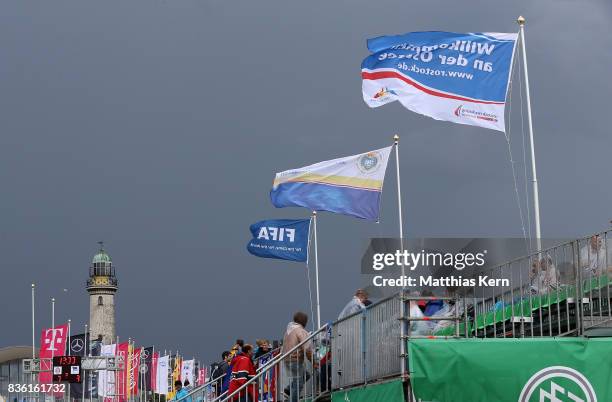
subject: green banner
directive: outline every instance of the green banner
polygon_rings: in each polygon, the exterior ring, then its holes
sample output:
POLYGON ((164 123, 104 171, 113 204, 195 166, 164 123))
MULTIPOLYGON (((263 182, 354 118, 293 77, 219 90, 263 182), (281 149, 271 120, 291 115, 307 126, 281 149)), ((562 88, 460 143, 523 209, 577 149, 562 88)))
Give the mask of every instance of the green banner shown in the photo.
POLYGON ((331 400, 333 402, 405 402, 403 387, 401 380, 395 380, 393 381, 369 385, 362 387, 354 388, 347 390, 333 392, 331 400))
POLYGON ((410 374, 413 391, 418 401, 425 402, 569 402, 612 402, 612 338, 529 338, 525 339, 464 339, 450 340, 428 339, 412 340, 408 342, 410 374))

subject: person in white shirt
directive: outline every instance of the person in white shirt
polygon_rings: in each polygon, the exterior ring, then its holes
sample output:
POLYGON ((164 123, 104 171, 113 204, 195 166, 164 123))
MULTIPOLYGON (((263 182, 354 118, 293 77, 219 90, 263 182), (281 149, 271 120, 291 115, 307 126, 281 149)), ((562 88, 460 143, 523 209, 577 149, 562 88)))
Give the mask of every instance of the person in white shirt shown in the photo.
POLYGON ((530 272, 531 286, 531 291, 536 294, 545 294, 557 288, 559 279, 557 270, 551 256, 547 254, 538 261, 537 260, 532 263, 532 268, 530 272))
POLYGON ((593 235, 590 239, 587 245, 582 247, 580 253, 580 264, 582 269, 583 275, 592 275, 590 276, 600 275, 608 271, 607 269, 607 265, 612 263, 611 256, 607 255, 608 251, 605 243, 605 239, 603 239, 598 235, 593 235))
POLYGON ((366 307, 364 303, 368 298, 368 293, 363 289, 357 289, 357 290, 354 296, 347 304, 343 309, 339 315, 338 320, 342 319, 348 316, 358 312, 364 310, 366 307))

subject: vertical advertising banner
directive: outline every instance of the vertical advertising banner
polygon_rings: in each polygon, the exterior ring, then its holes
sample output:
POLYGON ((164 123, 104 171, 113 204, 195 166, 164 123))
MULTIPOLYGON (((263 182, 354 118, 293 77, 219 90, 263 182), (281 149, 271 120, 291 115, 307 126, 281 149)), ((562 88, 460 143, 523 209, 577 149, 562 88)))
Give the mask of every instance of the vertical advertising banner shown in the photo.
MULTIPOLYGON (((77 335, 71 335, 67 344, 67 355, 76 356, 80 356, 82 357, 86 355, 86 345, 87 343, 86 334, 79 334, 77 335)), ((73 383, 69 384, 71 398, 76 398, 81 399, 83 392, 83 388, 88 382, 88 371, 83 371, 83 377, 81 383, 73 383)))
POLYGON ((129 380, 128 374, 130 369, 130 363, 129 354, 130 346, 128 342, 123 342, 125 343, 120 343, 117 347, 117 356, 122 357, 124 362, 124 367, 122 371, 119 371, 118 378, 118 382, 116 385, 118 392, 120 401, 125 401, 128 397, 128 389, 127 385, 129 380))
POLYGON ((206 383, 207 372, 207 368, 205 367, 203 368, 199 368, 198 373, 197 386, 200 386, 206 383))
MULTIPOLYGON (((68 323, 51 328, 43 329, 41 333, 39 355, 40 359, 50 359, 55 356, 60 356, 65 353, 68 333, 68 323)), ((39 373, 39 382, 42 384, 50 384, 52 381, 52 375, 51 371, 39 373)), ((48 360, 44 360, 40 367, 45 370, 52 370, 52 363, 48 360)))
MULTIPOLYGON (((140 385, 140 388, 145 391, 152 391, 152 377, 154 361, 153 360, 153 347, 149 347, 142 349, 141 359, 144 364, 141 368, 141 372, 143 373, 142 380, 143 378, 144 383, 140 385)), ((154 376, 153 379, 154 382, 154 376)))
POLYGON ((183 383, 187 380, 192 387, 194 384, 194 372, 195 360, 191 359, 193 360, 186 360, 182 361, 181 366, 181 376, 180 378, 183 383))
POLYGON ((168 381, 169 375, 169 370, 170 360, 168 355, 160 356, 157 361, 156 378, 156 393, 163 395, 167 395, 169 387, 168 381))
POLYGON ((157 371, 159 363, 159 353, 157 352, 153 352, 151 360, 150 381, 150 390, 154 392, 154 393, 158 391, 157 384, 158 386, 157 377, 157 371))
MULTIPOLYGON (((111 400, 116 393, 116 381, 117 377, 115 371, 106 370, 98 372, 98 396, 105 400, 111 400)), ((101 345, 100 352, 100 356, 116 356, 117 349, 115 344, 111 344, 109 345, 101 345)))
POLYGON ((140 370, 141 348, 139 347, 132 346, 132 351, 130 355, 130 360, 129 383, 129 395, 134 396, 138 395, 139 385, 140 370))

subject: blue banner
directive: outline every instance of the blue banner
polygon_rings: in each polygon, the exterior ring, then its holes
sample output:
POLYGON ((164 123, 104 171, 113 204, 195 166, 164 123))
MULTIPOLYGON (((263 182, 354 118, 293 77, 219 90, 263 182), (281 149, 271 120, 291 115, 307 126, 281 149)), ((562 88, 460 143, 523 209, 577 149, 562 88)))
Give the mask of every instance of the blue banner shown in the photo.
POLYGON ((308 251, 310 224, 310 219, 291 220, 289 219, 281 219, 277 220, 262 220, 250 226, 252 238, 247 245, 248 252, 258 257, 279 259, 302 262, 306 262, 308 258, 308 251))
POLYGON ((440 120, 479 126, 501 131, 505 131, 504 114, 505 102, 517 38, 517 33, 460 33, 431 31, 427 32, 413 32, 401 35, 380 37, 368 40, 368 50, 372 53, 362 63, 362 88, 364 100, 370 107, 378 107, 396 100, 410 110, 440 120))

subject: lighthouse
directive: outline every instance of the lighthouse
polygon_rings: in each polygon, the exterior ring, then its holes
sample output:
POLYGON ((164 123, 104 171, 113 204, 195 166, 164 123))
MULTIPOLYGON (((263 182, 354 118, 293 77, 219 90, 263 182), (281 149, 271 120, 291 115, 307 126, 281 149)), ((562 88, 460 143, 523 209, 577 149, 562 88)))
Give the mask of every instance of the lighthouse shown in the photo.
POLYGON ((89 294, 90 304, 90 317, 89 326, 90 336, 92 340, 101 339, 103 344, 111 344, 115 342, 115 295, 118 289, 118 283, 111 258, 104 248, 103 242, 99 242, 100 248, 93 258, 89 270, 89 277, 86 283, 86 289, 89 294))

